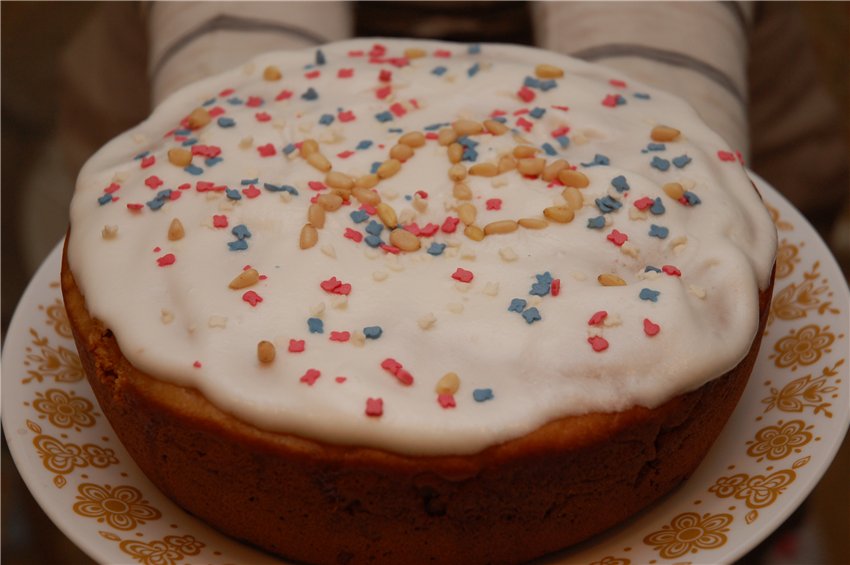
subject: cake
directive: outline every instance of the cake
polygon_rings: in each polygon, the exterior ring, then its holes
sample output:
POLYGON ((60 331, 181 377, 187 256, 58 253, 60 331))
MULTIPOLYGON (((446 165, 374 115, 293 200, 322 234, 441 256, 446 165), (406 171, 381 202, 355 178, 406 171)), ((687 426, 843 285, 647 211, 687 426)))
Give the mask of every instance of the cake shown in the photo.
POLYGON ((577 543, 626 519, 672 489, 694 471, 734 408, 755 361, 771 290, 776 231, 739 158, 681 99, 633 82, 610 69, 528 47, 394 40, 352 40, 309 50, 265 54, 232 71, 190 85, 165 100, 145 122, 109 143, 86 164, 78 179, 62 268, 62 289, 82 362, 103 411, 140 467, 167 496, 223 532, 286 557, 313 563, 521 562, 577 543))

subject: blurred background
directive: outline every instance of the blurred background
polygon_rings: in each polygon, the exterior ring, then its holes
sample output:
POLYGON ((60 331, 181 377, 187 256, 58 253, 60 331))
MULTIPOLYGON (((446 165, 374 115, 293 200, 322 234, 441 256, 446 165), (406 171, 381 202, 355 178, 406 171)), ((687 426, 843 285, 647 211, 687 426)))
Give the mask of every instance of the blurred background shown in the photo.
MULTIPOLYGON (((135 21, 138 11, 95 2, 1 2, 0 7, 2 30, 2 187, 2 336, 30 277, 67 229, 67 211, 76 172, 91 152, 117 134, 145 118, 150 109, 144 29, 135 21), (108 92, 85 92, 86 84, 77 74, 69 75, 67 69, 82 66, 73 59, 87 48, 100 48, 105 57, 121 65, 121 83, 111 84, 108 92), (74 96, 81 93, 125 101, 122 112, 105 115, 86 109, 74 96), (123 31, 106 44, 92 45, 97 39, 87 32, 105 19, 123 31)), ((806 563, 850 564, 850 442, 846 441, 836 460, 810 498, 784 526, 742 562, 751 563, 795 563, 801 554, 810 556, 806 563)), ((529 8, 522 2, 486 2, 487 10, 472 16, 451 2, 418 3, 420 12, 433 9, 448 15, 430 19, 430 27, 411 28, 408 9, 395 3, 362 2, 354 10, 357 35, 425 35, 447 39, 531 43, 529 8)), ((2 463, 2 562, 9 564, 83 564, 92 562, 59 532, 35 503, 18 475, 3 438, 2 463)), ((804 22, 805 40, 813 49, 817 75, 840 108, 843 131, 850 140, 850 2, 790 2, 771 8, 791 11, 804 22)), ((835 253, 846 276, 850 273, 850 205, 844 205, 836 224, 814 215, 810 219, 835 253)), ((781 186, 784 179, 766 174, 755 161, 753 168, 775 186, 781 186)))

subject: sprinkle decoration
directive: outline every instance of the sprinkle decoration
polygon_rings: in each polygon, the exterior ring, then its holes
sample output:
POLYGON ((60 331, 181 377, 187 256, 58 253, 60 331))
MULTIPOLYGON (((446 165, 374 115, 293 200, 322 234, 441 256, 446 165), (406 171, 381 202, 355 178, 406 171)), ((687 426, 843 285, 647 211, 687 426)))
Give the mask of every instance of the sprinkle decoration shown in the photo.
POLYGON ((647 336, 652 337, 658 334, 661 328, 658 324, 654 323, 648 318, 643 318, 643 324, 644 332, 647 336))

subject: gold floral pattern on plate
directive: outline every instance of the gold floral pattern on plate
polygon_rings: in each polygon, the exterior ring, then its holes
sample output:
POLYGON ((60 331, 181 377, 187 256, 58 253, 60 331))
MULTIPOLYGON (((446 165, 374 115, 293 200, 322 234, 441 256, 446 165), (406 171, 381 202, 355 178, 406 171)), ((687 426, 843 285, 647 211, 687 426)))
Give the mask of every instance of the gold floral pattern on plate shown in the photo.
POLYGON ((173 565, 187 557, 198 555, 206 545, 191 535, 168 535, 163 538, 148 542, 132 539, 123 539, 111 532, 101 531, 98 533, 106 539, 119 543, 119 547, 121 551, 143 565, 173 565))
MULTIPOLYGON (((774 345, 774 352, 770 357, 778 368, 790 368, 793 372, 799 365, 810 365, 818 362, 824 354, 831 352, 830 346, 836 341, 836 335, 829 331, 831 326, 827 325, 822 327, 816 324, 810 324, 796 330, 792 329, 788 335, 778 340, 774 345)), ((843 334, 839 334, 839 338, 844 338, 843 334)))
POLYGON ((840 379, 835 379, 839 374, 837 369, 844 364, 845 360, 843 357, 830 367, 824 367, 820 376, 815 378, 812 374, 790 381, 781 388, 770 387, 770 396, 762 399, 762 403, 767 404, 764 413, 769 412, 775 408, 783 412, 796 413, 802 412, 807 408, 813 408, 813 414, 823 413, 827 418, 832 418, 833 414, 829 409, 833 404, 827 401, 827 396, 837 399, 840 379), (835 384, 830 384, 830 379, 834 379, 835 384))
POLYGON ((781 279, 786 278, 792 274, 796 265, 800 260, 799 254, 800 248, 803 244, 796 245, 789 243, 786 239, 782 239, 778 246, 775 262, 775 279, 781 279))
POLYGON ((747 454, 760 462, 765 458, 772 461, 783 459, 793 453, 799 453, 802 447, 809 443, 814 438, 810 430, 814 427, 801 420, 794 420, 784 423, 781 419, 776 426, 769 425, 757 431, 755 439, 747 442, 747 454))
POLYGON ((588 565, 631 565, 631 560, 627 558, 623 557, 606 556, 600 560, 591 563, 588 565))
MULTIPOLYGON (((811 313, 822 315, 828 313, 838 315, 841 311, 834 307, 833 302, 825 299, 833 297, 833 293, 830 289, 828 279, 822 277, 820 273, 820 261, 815 261, 811 269, 803 274, 803 281, 799 283, 792 283, 779 290, 774 292, 767 324, 770 325, 778 319, 790 321, 807 317, 811 313)), ((777 257, 777 279, 780 265, 777 257)))
POLYGON ((46 324, 54 329, 60 338, 73 339, 72 330, 67 315, 63 301, 58 297, 54 303, 48 306, 39 305, 38 309, 45 312, 47 316, 46 324))
POLYGON ((158 520, 162 515, 160 511, 149 505, 148 501, 144 500, 140 491, 135 487, 128 485, 121 485, 114 487, 89 483, 82 483, 78 488, 77 502, 73 505, 73 511, 78 515, 95 519, 99 522, 105 522, 115 529, 126 531, 134 529, 150 520, 158 520))
POLYGON ((690 553, 719 548, 726 543, 730 525, 734 519, 732 515, 723 513, 719 514, 706 513, 702 515, 694 512, 684 512, 674 517, 669 524, 656 531, 649 534, 642 540, 645 544, 651 546, 665 559, 674 559, 690 553))
POLYGON ((53 425, 59 428, 74 428, 77 432, 82 428, 86 428, 94 426, 96 422, 94 405, 90 400, 76 395, 74 391, 65 392, 64 390, 51 388, 43 392, 37 392, 32 404, 33 408, 40 413, 40 418, 46 418, 53 425))
MULTIPOLYGON (((23 364, 27 369, 29 377, 22 379, 22 384, 27 384, 33 381, 41 383, 46 379, 52 379, 57 383, 73 383, 83 379, 84 375, 79 356, 76 352, 62 345, 56 346, 50 346, 48 338, 41 336, 36 330, 31 328, 29 333, 33 336, 32 344, 38 351, 32 347, 27 347, 23 364)), ((69 344, 73 347, 73 341, 69 344)))
POLYGON ((789 222, 780 218, 780 213, 779 209, 766 202, 765 205, 769 213, 774 224, 778 230, 783 231, 789 231, 794 230, 794 226, 789 222))

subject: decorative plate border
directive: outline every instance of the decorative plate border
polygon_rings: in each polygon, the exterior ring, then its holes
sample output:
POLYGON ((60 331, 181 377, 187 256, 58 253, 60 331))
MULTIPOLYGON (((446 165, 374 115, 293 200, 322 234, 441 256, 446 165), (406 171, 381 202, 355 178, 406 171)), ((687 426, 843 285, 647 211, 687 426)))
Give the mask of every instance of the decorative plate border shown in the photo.
MULTIPOLYGON (((626 565, 632 563, 730 562, 742 556, 777 528, 809 494, 830 464, 850 424, 850 324, 848 320, 850 297, 845 280, 827 248, 803 217, 772 188, 753 175, 772 213, 780 239, 774 298, 758 362, 739 406, 703 464, 682 487, 630 521, 568 551, 544 558, 541 563, 587 563, 595 565, 626 565)), ((42 264, 21 300, 9 329, 3 353, 3 421, 11 453, 28 487, 47 514, 66 535, 99 563, 129 562, 162 565, 199 561, 210 563, 280 563, 277 559, 222 535, 180 509, 157 490, 134 464, 100 411, 82 372, 58 288, 61 243, 42 264)))

